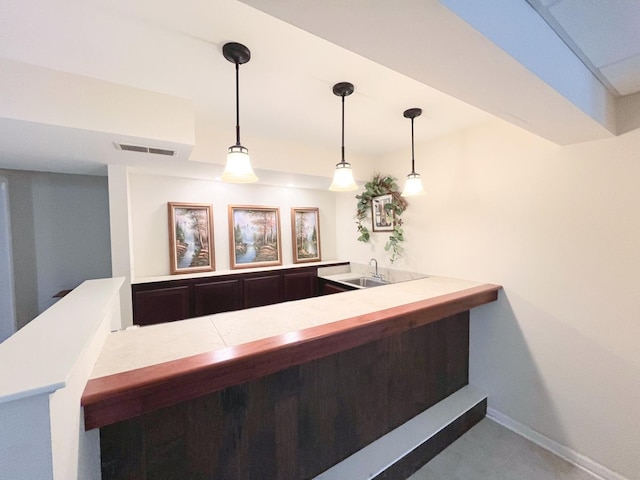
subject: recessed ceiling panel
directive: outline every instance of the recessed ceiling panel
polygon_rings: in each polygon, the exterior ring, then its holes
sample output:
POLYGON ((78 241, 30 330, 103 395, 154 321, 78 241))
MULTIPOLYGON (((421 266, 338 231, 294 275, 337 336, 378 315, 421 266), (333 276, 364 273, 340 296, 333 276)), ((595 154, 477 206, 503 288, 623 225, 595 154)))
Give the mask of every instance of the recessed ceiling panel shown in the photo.
POLYGON ((564 0, 553 5, 549 9, 550 13, 596 67, 600 68, 626 59, 640 53, 640 3, 636 0, 610 0, 602 1, 564 0))
POLYGON ((640 54, 628 59, 608 66, 601 69, 602 73, 621 95, 629 95, 640 91, 640 54))

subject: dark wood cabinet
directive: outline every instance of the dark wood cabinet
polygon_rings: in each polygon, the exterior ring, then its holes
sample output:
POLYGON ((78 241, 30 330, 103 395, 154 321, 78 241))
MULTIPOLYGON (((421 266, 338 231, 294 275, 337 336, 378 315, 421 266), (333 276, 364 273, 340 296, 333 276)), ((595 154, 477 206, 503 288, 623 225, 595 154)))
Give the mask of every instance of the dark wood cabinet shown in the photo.
MULTIPOLYGON (((237 310, 312 297, 318 295, 317 266, 304 266, 247 273, 240 272, 227 275, 171 280, 159 282, 132 284, 133 312, 133 323, 142 326, 237 310)), ((342 262, 332 265, 347 265, 342 262)))
POLYGON ((133 298, 133 309, 134 319, 137 319, 136 323, 140 325, 148 325, 185 319, 191 317, 190 298, 189 286, 183 285, 138 292, 133 298))
POLYGON ((198 283, 194 285, 194 316, 200 316, 230 311, 238 310, 243 308, 242 293, 242 282, 240 278, 225 280, 221 279, 204 283, 198 283))
POLYGON ((329 280, 323 279, 321 278, 317 280, 318 282, 318 287, 319 295, 326 295, 348 291, 357 289, 357 287, 349 287, 343 284, 336 283, 329 280))
POLYGON ((313 271, 316 269, 305 269, 301 271, 296 271, 283 274, 284 297, 284 301, 289 301, 313 297, 318 295, 318 282, 317 271, 313 271))
POLYGON ((249 308, 263 306, 283 302, 282 285, 282 273, 268 275, 252 276, 244 279, 243 283, 244 295, 244 308, 249 308))

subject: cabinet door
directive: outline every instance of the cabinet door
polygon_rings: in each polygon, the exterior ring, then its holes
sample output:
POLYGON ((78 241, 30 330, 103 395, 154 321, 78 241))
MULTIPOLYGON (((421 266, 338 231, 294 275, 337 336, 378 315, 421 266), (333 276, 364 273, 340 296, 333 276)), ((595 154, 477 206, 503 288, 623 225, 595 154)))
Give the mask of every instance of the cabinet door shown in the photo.
POLYGON ((309 298, 317 295, 317 269, 313 269, 299 272, 284 273, 283 277, 284 293, 284 301, 288 301, 309 298))
POLYGON ((237 279, 227 280, 196 284, 194 290, 195 316, 199 316, 229 311, 243 309, 242 286, 241 279, 237 279))
POLYGON ((319 295, 326 295, 344 292, 354 290, 357 288, 355 287, 351 288, 344 285, 334 283, 323 279, 319 279, 319 295))
POLYGON ((161 288, 134 292, 133 307, 134 323, 142 326, 191 318, 190 309, 189 286, 175 286, 177 287, 161 288))
POLYGON ((268 275, 258 276, 244 279, 243 287, 244 303, 244 308, 248 308, 278 303, 282 302, 282 274, 273 275, 268 275))

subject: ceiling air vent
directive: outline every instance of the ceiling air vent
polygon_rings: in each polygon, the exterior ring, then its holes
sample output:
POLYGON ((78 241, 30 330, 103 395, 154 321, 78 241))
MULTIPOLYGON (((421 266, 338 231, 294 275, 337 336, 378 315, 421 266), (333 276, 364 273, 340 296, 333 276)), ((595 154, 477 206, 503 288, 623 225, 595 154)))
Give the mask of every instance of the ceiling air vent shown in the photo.
POLYGON ((168 156, 172 156, 176 155, 176 150, 165 149, 153 147, 149 147, 137 145, 114 143, 115 147, 120 150, 127 151, 137 152, 142 153, 148 153, 168 156))
POLYGON ((175 155, 176 152, 173 150, 157 148, 149 147, 149 153, 163 155, 171 156, 175 155))

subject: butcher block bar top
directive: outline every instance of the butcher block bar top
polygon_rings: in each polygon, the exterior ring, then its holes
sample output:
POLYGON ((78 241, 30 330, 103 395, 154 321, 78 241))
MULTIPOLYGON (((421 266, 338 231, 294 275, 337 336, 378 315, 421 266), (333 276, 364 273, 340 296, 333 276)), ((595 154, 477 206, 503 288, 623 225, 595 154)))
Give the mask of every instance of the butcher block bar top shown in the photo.
POLYGON ((273 373, 289 367, 347 350, 381 338, 415 328, 496 300, 501 286, 434 276, 422 279, 256 308, 213 315, 112 333, 107 339, 82 398, 87 430, 112 424, 273 373))

